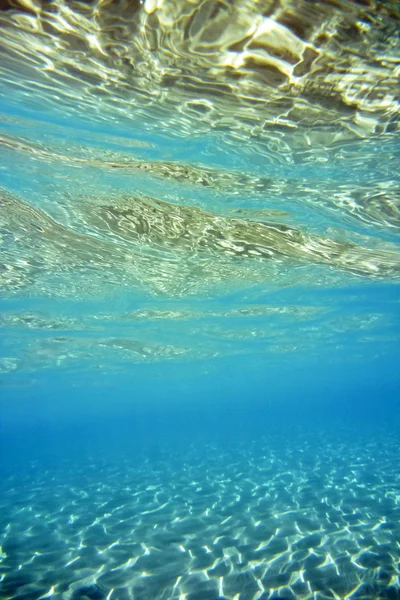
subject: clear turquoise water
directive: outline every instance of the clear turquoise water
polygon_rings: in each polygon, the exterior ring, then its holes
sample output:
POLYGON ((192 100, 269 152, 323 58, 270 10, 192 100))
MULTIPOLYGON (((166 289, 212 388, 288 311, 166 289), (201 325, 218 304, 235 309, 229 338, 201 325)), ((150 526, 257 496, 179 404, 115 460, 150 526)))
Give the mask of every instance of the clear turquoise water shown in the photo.
MULTIPOLYGON (((349 63, 331 104, 305 93, 298 98, 305 116, 285 123, 271 118, 273 103, 251 108, 249 88, 221 92, 221 97, 209 90, 227 76, 221 65, 200 92, 178 78, 175 87, 163 81, 157 69, 175 56, 180 70, 198 54, 191 47, 168 54, 141 51, 155 66, 143 75, 138 57, 130 59, 145 81, 97 49, 109 30, 103 25, 82 54, 77 41, 74 72, 68 47, 62 45, 68 21, 82 38, 86 21, 72 18, 84 9, 59 2, 52 15, 1 11, 0 211, 0 599, 191 600, 400 599, 399 348, 399 179, 398 106, 390 80, 398 63, 397 7, 388 2, 376 22, 358 27, 371 40, 358 47, 355 31, 346 37, 338 26, 338 48, 331 47, 333 67, 349 56, 359 60, 359 72, 349 63), (350 111, 348 82, 354 76, 365 96, 356 114, 350 111), (92 58, 110 87, 85 81, 92 58), (362 60, 370 46, 377 71, 367 95, 365 83, 371 75, 362 60), (59 14, 59 33, 33 31, 33 23, 56 23, 59 14), (195 102, 214 106, 213 116, 192 108, 195 102), (307 106, 320 112, 309 118, 307 106)), ((309 79, 323 89, 317 70, 309 79)), ((205 4, 206 24, 214 19, 205 4)))

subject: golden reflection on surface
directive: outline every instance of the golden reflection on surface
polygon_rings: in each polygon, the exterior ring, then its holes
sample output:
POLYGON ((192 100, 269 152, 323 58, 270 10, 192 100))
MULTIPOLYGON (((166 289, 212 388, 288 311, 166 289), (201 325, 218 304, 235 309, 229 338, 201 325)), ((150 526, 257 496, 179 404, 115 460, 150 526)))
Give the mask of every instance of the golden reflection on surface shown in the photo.
POLYGON ((142 3, 130 0, 80 2, 27 0, 9 4, 16 7, 0 13, 2 63, 1 74, 4 82, 18 88, 30 81, 25 95, 27 102, 30 91, 38 99, 50 91, 55 104, 95 108, 100 118, 132 117, 152 128, 172 128, 177 136, 214 129, 228 131, 237 139, 247 140, 252 136, 271 141, 271 134, 283 151, 289 133, 292 145, 321 145, 398 130, 399 104, 397 69, 399 62, 399 9, 397 3, 336 1, 310 2, 305 0, 217 1, 148 0, 142 3))
POLYGON ((93 368, 119 368, 133 362, 201 359, 249 352, 280 356, 315 352, 319 344, 334 351, 341 348, 341 335, 350 335, 353 343, 396 343, 396 333, 390 332, 393 315, 386 322, 383 310, 337 315, 333 306, 264 305, 259 301, 222 310, 197 310, 183 303, 190 297, 212 298, 262 285, 264 290, 335 288, 367 282, 398 282, 400 258, 396 234, 400 225, 400 189, 395 145, 399 124, 400 11, 397 2, 274 0, 203 0, 93 0, 86 2, 59 0, 0 1, 0 97, 8 108, 23 107, 27 115, 0 114, 0 171, 16 165, 9 189, 0 190, 0 289, 3 298, 102 299, 124 293, 151 298, 147 306, 116 314, 112 311, 81 318, 71 313, 49 315, 44 311, 6 312, 0 324, 8 333, 28 329, 33 335, 18 348, 12 333, 0 363, 1 373, 52 368, 78 369, 86 361, 93 368), (222 144, 199 155, 174 154, 173 140, 188 140, 204 134, 222 144), (99 123, 110 128, 104 138, 89 128, 99 123), (151 135, 168 133, 168 142, 158 147, 151 135), (78 130, 81 119, 83 140, 72 139, 67 128, 78 130), (180 303, 162 308, 151 301, 161 299, 180 303), (49 114, 58 122, 43 126, 49 114), (140 138, 139 131, 148 133, 152 141, 140 138), (219 151, 225 160, 213 162, 219 151))
MULTIPOLYGON (((364 224, 378 226, 384 228, 400 228, 400 182, 395 178, 396 156, 384 157, 390 173, 386 176, 369 183, 358 183, 319 179, 316 185, 306 178, 262 176, 255 173, 213 167, 208 165, 174 161, 142 159, 119 152, 94 148, 90 146, 80 145, 75 147, 69 142, 67 148, 54 147, 54 143, 45 145, 18 137, 0 134, 0 150, 16 152, 16 160, 22 160, 24 154, 49 164, 70 165, 85 168, 93 167, 101 170, 120 172, 133 178, 141 174, 170 183, 191 187, 195 190, 201 188, 227 196, 243 194, 281 203, 284 209, 287 198, 294 198, 312 207, 319 205, 334 213, 339 212, 364 224)), ((285 216, 285 210, 266 208, 258 211, 248 211, 250 218, 270 216, 285 216)), ((245 209, 235 208, 229 212, 246 213, 245 209)), ((365 153, 363 160, 373 158, 365 153)))
MULTIPOLYGON (((153 291, 178 296, 206 291, 210 284, 215 286, 241 279, 252 281, 280 281, 281 274, 293 268, 292 285, 296 282, 295 267, 303 265, 326 265, 334 271, 348 271, 357 276, 372 278, 399 278, 400 264, 397 245, 383 242, 370 248, 346 240, 323 238, 286 224, 251 221, 246 219, 226 217, 195 207, 177 205, 143 195, 113 197, 113 204, 105 204, 105 198, 76 203, 75 213, 84 227, 85 234, 60 223, 43 211, 6 192, 2 192, 0 199, 1 242, 3 247, 1 276, 2 288, 11 291, 38 278, 47 277, 48 291, 51 295, 54 277, 84 276, 86 288, 99 277, 104 283, 116 281, 133 285, 137 282, 153 291)), ((368 245, 369 239, 365 236, 358 237, 368 245)))

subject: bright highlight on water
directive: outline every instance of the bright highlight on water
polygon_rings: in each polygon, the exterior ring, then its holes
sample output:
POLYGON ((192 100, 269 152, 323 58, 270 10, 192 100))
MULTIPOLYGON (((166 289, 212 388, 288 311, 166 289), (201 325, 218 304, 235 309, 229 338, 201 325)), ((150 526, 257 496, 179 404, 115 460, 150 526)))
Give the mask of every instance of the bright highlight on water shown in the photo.
POLYGON ((0 600, 400 600, 399 343, 400 216, 399 135, 400 10, 398 2, 367 0, 87 0, 0 0, 0 600))

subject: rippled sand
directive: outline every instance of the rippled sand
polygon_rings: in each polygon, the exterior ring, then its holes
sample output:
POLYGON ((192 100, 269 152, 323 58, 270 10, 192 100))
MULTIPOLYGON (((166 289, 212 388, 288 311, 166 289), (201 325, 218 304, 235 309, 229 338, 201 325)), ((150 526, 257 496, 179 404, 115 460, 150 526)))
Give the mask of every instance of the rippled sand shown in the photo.
POLYGON ((44 597, 68 599, 212 600, 223 599, 248 600, 282 598, 293 600, 347 598, 369 600, 399 598, 400 516, 399 440, 392 434, 362 436, 348 431, 333 437, 322 433, 286 434, 284 440, 272 432, 263 440, 233 447, 200 444, 187 447, 183 455, 161 447, 139 451, 117 461, 95 458, 75 463, 72 459, 57 467, 32 466, 24 471, 3 476, 1 485, 0 588, 2 598, 37 600, 44 597))

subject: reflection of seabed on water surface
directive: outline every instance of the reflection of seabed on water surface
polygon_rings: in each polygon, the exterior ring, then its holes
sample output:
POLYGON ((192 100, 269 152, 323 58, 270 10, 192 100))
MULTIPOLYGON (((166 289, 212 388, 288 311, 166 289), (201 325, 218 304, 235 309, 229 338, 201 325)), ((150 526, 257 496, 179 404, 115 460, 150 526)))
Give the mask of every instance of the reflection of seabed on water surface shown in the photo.
POLYGON ((298 306, 261 306, 256 298, 226 311, 212 306, 200 311, 182 304, 189 295, 198 294, 204 296, 240 288, 248 291, 250 284, 276 289, 299 285, 320 288, 371 279, 398 277, 398 257, 395 245, 386 243, 383 250, 358 246, 351 242, 328 240, 279 223, 257 221, 214 214, 199 208, 172 204, 144 196, 106 198, 114 204, 103 205, 102 200, 82 198, 74 209, 75 227, 63 225, 41 210, 12 195, 3 193, 1 197, 0 217, 3 233, 3 258, 2 285, 9 298, 44 296, 63 298, 99 299, 114 295, 116 290, 150 290, 155 296, 140 309, 120 314, 106 308, 98 310, 90 317, 69 317, 65 312, 59 317, 47 309, 4 312, 2 326, 15 333, 30 330, 31 336, 23 357, 9 357, 1 363, 3 372, 76 363, 80 360, 118 357, 122 362, 210 357, 247 351, 259 339, 267 352, 303 351, 337 330, 335 322, 340 321, 339 331, 359 331, 387 325, 381 311, 355 316, 330 317, 332 307, 298 306), (159 308, 157 296, 165 302, 180 299, 180 303, 159 308), (324 329, 316 333, 323 314, 324 329), (51 336, 42 337, 45 330, 55 331, 51 336), (292 324, 300 328, 288 333, 292 324), (350 276, 339 272, 350 269, 350 276), (80 337, 77 332, 86 332, 86 337, 80 337), (176 333, 182 329, 178 344, 176 333))
MULTIPOLYGON (((258 3, 190 2, 93 2, 72 4, 60 2, 6 3, 0 15, 3 88, 8 105, 23 99, 23 106, 71 123, 81 113, 87 123, 105 122, 150 131, 159 128, 182 138, 201 132, 217 131, 228 144, 246 144, 278 165, 335 162, 360 166, 358 151, 363 149, 363 161, 376 162, 376 150, 366 143, 375 135, 390 139, 398 127, 398 92, 395 66, 398 59, 398 14, 392 5, 363 6, 353 3, 265 2, 261 12, 258 3), (367 142, 354 149, 354 140, 367 142)), ((232 280, 255 276, 251 268, 226 259, 230 256, 286 258, 314 263, 323 263, 362 274, 390 276, 398 271, 395 256, 376 249, 372 255, 349 242, 319 239, 289 223, 260 223, 213 213, 213 198, 203 212, 185 205, 173 206, 164 200, 120 199, 117 192, 109 200, 90 203, 91 215, 84 215, 87 239, 37 213, 33 220, 47 219, 43 238, 48 231, 55 257, 60 251, 54 238, 64 239, 65 271, 69 260, 85 270, 87 265, 106 271, 113 281, 110 265, 123 265, 128 280, 137 279, 157 291, 173 294, 200 293, 233 273, 232 280), (140 255, 133 258, 121 239, 129 235, 142 243, 140 255), (163 252, 173 246, 193 251, 191 256, 163 252), (215 252, 212 266, 201 250, 215 252)), ((115 170, 133 175, 144 174, 169 181, 226 194, 262 195, 268 202, 294 198, 315 210, 343 216, 360 224, 379 226, 380 234, 399 226, 398 184, 385 166, 380 168, 380 178, 355 185, 352 180, 332 190, 331 182, 310 181, 307 171, 297 180, 222 169, 174 160, 150 160, 121 153, 123 136, 115 138, 119 153, 99 148, 83 149, 61 141, 65 131, 58 134, 59 151, 52 143, 31 142, 6 130, 1 139, 2 147, 46 166, 58 161, 76 167, 115 170)), ((274 268, 262 264, 258 281, 274 279, 274 268)), ((72 212, 86 205, 80 194, 70 200, 72 212)), ((386 151, 385 160, 394 166, 396 158, 386 151)), ((132 140, 131 148, 146 147, 146 143, 132 140)), ((10 280, 22 269, 19 264, 10 280)))
MULTIPOLYGON (((61 273, 69 270, 101 268, 105 274, 121 267, 133 280, 139 278, 134 269, 138 270, 142 284, 146 286, 146 276, 158 271, 159 291, 181 295, 190 290, 187 285, 196 273, 206 280, 214 275, 217 281, 223 277, 224 263, 219 257, 228 258, 230 271, 237 266, 240 274, 241 266, 237 259, 265 259, 279 264, 291 259, 300 263, 325 264, 363 276, 376 277, 398 276, 400 266, 395 245, 385 244, 390 250, 369 249, 350 242, 331 240, 304 234, 298 229, 283 224, 252 221, 241 218, 230 218, 208 212, 199 208, 178 206, 148 197, 116 197, 113 204, 106 205, 92 202, 86 206, 82 200, 75 210, 83 223, 88 234, 82 234, 60 224, 42 211, 3 192, 1 198, 2 227, 8 232, 4 242, 14 251, 22 245, 23 251, 13 267, 22 272, 46 271, 52 267, 61 273), (212 258, 212 269, 204 269, 203 257, 210 268, 207 255, 212 258), (28 254, 30 248, 35 249, 37 254, 32 256, 28 254), (186 266, 190 270, 182 273, 186 266)), ((251 276, 251 268, 245 260, 242 268, 251 276)), ((194 290, 201 291, 201 280, 194 290)), ((259 276, 263 267, 257 264, 259 276)), ((13 253, 8 250, 11 259, 13 253)), ((4 266, 6 272, 11 269, 4 266)))
POLYGON ((116 363, 121 367, 140 361, 206 358, 245 353, 312 354, 321 342, 340 349, 343 335, 351 335, 355 344, 396 343, 395 312, 374 303, 360 315, 351 297, 341 316, 338 298, 315 302, 308 294, 303 304, 294 297, 287 301, 266 300, 266 294, 286 289, 321 290, 398 281, 399 184, 397 174, 398 89, 396 76, 399 16, 394 5, 349 3, 272 2, 256 3, 120 2, 19 2, 0 13, 0 92, 9 111, 1 116, 0 149, 5 182, 0 195, 1 296, 11 302, 29 298, 30 308, 6 305, 1 324, 9 332, 1 364, 2 372, 74 365, 116 363), (60 313, 48 304, 35 305, 34 298, 104 302, 78 315, 67 303, 60 313), (119 310, 109 304, 123 294, 132 299, 119 310), (213 299, 232 296, 233 307, 215 306, 213 299), (189 298, 209 303, 200 310, 187 302, 189 298), (17 341, 16 335, 29 330, 31 337, 17 341))
POLYGON ((399 14, 395 3, 315 2, 286 0, 259 2, 185 2, 174 0, 168 2, 96 1, 84 3, 54 2, 42 1, 16 2, 17 8, 0 14, 3 82, 17 94, 22 93, 26 103, 40 107, 43 96, 53 108, 59 106, 71 113, 77 109, 87 111, 86 117, 117 121, 131 115, 150 129, 167 127, 178 136, 208 131, 212 128, 227 132, 236 139, 249 141, 249 137, 272 139, 282 156, 299 143, 328 145, 342 140, 396 131, 398 126, 398 85, 395 67, 399 56, 399 14), (31 99, 25 95, 30 90, 36 93, 31 99))

